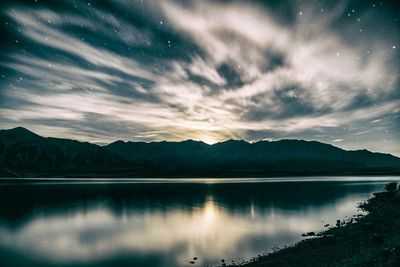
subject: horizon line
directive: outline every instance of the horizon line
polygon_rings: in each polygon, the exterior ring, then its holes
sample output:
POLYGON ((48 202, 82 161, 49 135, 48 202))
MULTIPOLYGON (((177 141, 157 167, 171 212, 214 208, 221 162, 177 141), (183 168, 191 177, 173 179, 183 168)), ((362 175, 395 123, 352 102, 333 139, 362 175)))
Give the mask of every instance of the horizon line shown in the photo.
POLYGON ((274 139, 270 138, 262 139, 255 141, 248 141, 244 139, 235 139, 231 138, 213 143, 208 143, 201 140, 190 139, 186 139, 178 141, 161 140, 147 141, 139 141, 127 140, 127 141, 120 139, 114 141, 109 143, 104 143, 93 141, 82 141, 80 140, 67 138, 50 136, 43 136, 36 133, 25 127, 21 126, 17 126, 12 128, 6 129, 0 129, 0 131, 7 131, 19 129, 22 129, 40 137, 45 138, 51 138, 69 140, 78 142, 83 143, 88 143, 102 147, 108 146, 117 142, 130 143, 143 143, 147 144, 156 143, 164 143, 162 142, 171 143, 181 143, 190 141, 195 142, 202 143, 206 145, 211 146, 232 141, 243 142, 247 143, 247 144, 251 145, 262 142, 269 142, 269 143, 285 141, 293 141, 312 142, 332 146, 345 151, 367 151, 373 153, 377 153, 391 155, 395 157, 400 158, 400 156, 398 155, 386 152, 374 151, 365 148, 353 149, 345 149, 335 145, 315 140, 300 139, 296 138, 290 139, 291 138, 278 139, 274 139))

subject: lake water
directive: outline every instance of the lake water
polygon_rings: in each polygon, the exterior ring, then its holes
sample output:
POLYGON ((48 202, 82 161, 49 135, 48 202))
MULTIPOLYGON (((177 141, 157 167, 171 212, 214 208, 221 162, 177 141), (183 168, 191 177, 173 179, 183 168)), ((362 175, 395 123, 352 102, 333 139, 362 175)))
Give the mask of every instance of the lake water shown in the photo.
POLYGON ((289 245, 302 239, 301 233, 323 230, 325 224, 335 224, 336 220, 348 218, 357 213, 357 204, 369 198, 374 192, 382 190, 388 181, 399 180, 398 177, 375 178, 356 177, 318 178, 239 179, 186 179, 182 180, 160 179, 150 180, 146 179, 90 180, 86 179, 26 180, 17 182, 0 180, 0 266, 139 266, 165 267, 176 266, 198 266, 217 265, 223 258, 227 262, 249 259, 279 246, 289 245), (197 257, 195 264, 191 264, 193 257, 197 257))

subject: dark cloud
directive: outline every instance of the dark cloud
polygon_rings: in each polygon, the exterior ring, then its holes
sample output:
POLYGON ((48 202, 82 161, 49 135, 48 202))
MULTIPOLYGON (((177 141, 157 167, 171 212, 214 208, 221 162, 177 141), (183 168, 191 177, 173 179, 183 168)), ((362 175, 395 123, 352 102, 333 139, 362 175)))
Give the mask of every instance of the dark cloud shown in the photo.
POLYGON ((221 77, 225 79, 225 86, 228 88, 235 88, 243 86, 244 84, 240 77, 240 74, 236 71, 235 67, 228 63, 222 63, 216 68, 217 72, 221 77))
POLYGON ((262 121, 268 119, 279 120, 283 120, 291 118, 313 116, 316 114, 322 115, 327 114, 332 111, 327 107, 321 107, 317 108, 310 100, 311 95, 301 85, 297 84, 298 85, 288 85, 277 88, 273 91, 254 96, 251 98, 253 105, 248 108, 244 114, 244 120, 257 121, 262 121), (272 101, 272 104, 265 104, 266 99, 272 101))
POLYGON ((366 94, 361 94, 354 96, 352 100, 349 102, 345 108, 345 109, 350 110, 356 109, 369 106, 374 105, 375 102, 374 99, 369 96, 365 93, 366 94))
POLYGON ((308 99, 307 91, 297 85, 292 85, 276 90, 275 95, 271 100, 275 102, 279 102, 281 109, 276 118, 280 119, 281 118, 285 118, 299 116, 305 116, 314 114, 318 111, 314 107, 311 102, 312 101, 308 102, 307 97, 308 99))
POLYGON ((193 74, 190 70, 186 70, 187 75, 188 79, 194 83, 198 84, 198 85, 207 87, 211 89, 211 91, 218 91, 220 86, 212 81, 203 76, 195 74, 193 74))
POLYGON ((283 53, 273 52, 272 53, 270 52, 265 56, 266 60, 263 70, 265 71, 263 72, 268 72, 276 70, 277 68, 284 67, 287 63, 285 57, 283 53))

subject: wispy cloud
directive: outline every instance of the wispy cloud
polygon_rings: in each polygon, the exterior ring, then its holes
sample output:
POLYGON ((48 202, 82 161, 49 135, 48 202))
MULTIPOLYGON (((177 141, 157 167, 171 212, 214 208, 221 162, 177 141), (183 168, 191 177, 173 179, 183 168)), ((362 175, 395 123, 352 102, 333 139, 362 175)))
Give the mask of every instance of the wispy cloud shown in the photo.
MULTIPOLYGON (((249 2, 223 1, 197 1, 189 2, 161 1, 134 2, 128 1, 111 1, 106 8, 100 4, 93 4, 66 2, 63 11, 50 5, 27 6, 23 4, 8 5, 1 10, 9 28, 15 33, 9 36, 16 46, 1 53, 0 67, 5 70, 3 75, 0 110, 4 127, 24 125, 44 134, 106 143, 118 138, 134 140, 179 140, 191 138, 213 142, 229 138, 241 138, 249 140, 284 137, 314 139, 342 144, 346 147, 368 147, 376 149, 378 145, 371 145, 372 135, 383 136, 393 144, 381 150, 400 153, 399 149, 393 147, 400 124, 393 119, 399 112, 399 65, 394 59, 398 53, 393 44, 399 40, 399 34, 392 33, 381 39, 369 24, 377 18, 378 11, 363 7, 353 12, 349 7, 354 3, 343 1, 336 5, 324 7, 316 3, 302 4, 287 3, 285 12, 278 13, 271 7, 249 2), (377 125, 389 115, 382 129, 369 129, 370 122, 377 125), (356 142, 347 136, 370 136, 356 142)), ((376 24, 385 24, 390 31, 386 19, 380 19, 376 24)))

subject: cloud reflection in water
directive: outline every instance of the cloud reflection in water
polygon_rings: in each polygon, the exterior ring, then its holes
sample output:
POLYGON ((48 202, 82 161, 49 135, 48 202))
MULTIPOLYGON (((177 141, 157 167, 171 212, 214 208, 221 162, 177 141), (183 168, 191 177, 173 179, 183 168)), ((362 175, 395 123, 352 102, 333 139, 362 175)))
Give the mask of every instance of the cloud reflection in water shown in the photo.
MULTIPOLYGON (((366 198, 379 185, 338 186, 336 182, 325 186, 324 191, 330 189, 334 196, 321 202, 316 201, 321 197, 316 183, 309 183, 306 187, 315 192, 315 196, 304 196, 302 201, 298 201, 293 191, 298 185, 286 192, 293 197, 286 200, 274 196, 272 191, 284 191, 281 185, 270 185, 268 191, 266 185, 248 184, 241 185, 242 191, 233 191, 232 185, 197 185, 205 188, 200 194, 195 193, 197 189, 193 188, 193 200, 172 199, 167 195, 160 195, 158 200, 145 204, 139 199, 116 200, 103 192, 101 198, 89 198, 75 205, 69 201, 51 208, 42 205, 33 209, 20 225, 12 227, 0 217, 0 248, 21 253, 27 258, 34 258, 51 265, 93 265, 128 256, 134 258, 129 260, 137 263, 136 257, 152 259, 159 257, 159 263, 154 262, 154 266, 185 266, 193 256, 199 257, 198 264, 217 264, 221 258, 232 260, 247 259, 277 245, 282 246, 300 240, 301 233, 320 230, 325 223, 334 223, 336 219, 356 213, 356 204, 366 198), (233 194, 239 194, 237 203, 226 198, 233 194), (247 192, 254 192, 252 198, 247 192)), ((182 187, 176 191, 177 195, 191 189, 182 187)), ((173 188, 178 185, 168 185, 173 188)))

